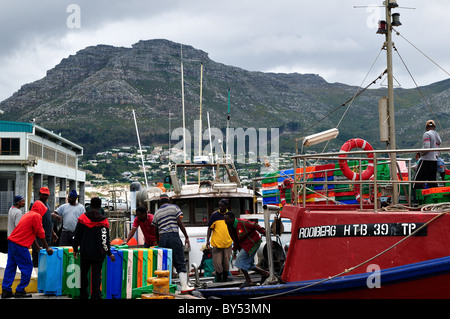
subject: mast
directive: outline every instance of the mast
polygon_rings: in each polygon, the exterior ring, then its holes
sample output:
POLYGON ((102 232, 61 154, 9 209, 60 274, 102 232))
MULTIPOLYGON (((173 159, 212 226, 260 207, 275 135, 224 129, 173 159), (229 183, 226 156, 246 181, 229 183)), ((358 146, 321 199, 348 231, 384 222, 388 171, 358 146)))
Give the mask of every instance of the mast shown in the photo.
POLYGON ((203 71, 203 63, 201 63, 200 85, 200 109, 199 114, 200 112, 199 119, 199 133, 198 156, 201 156, 202 154, 202 89, 203 71))
POLYGON ((227 163, 229 151, 229 131, 230 113, 230 89, 228 89, 228 108, 227 121, 226 138, 227 138, 226 145, 226 155, 225 160, 227 163))
POLYGON ((182 44, 180 44, 180 48, 181 66, 181 79, 182 99, 182 107, 183 127, 183 147, 184 163, 188 162, 187 161, 186 156, 187 156, 186 151, 186 136, 185 131, 186 133, 185 120, 185 113, 184 94, 184 74, 183 65, 182 48, 182 44))
MULTIPOLYGON (((386 19, 386 23, 387 31, 385 35, 386 37, 386 42, 385 44, 387 56, 387 68, 388 90, 388 98, 389 130, 389 149, 394 150, 396 149, 395 120, 394 100, 393 83, 392 49, 393 45, 392 40, 392 20, 391 9, 398 6, 395 0, 386 0, 385 3, 386 19)), ((392 204, 398 204, 398 192, 396 180, 398 179, 397 174, 397 166, 396 153, 391 153, 390 175, 393 185, 392 204)))
MULTIPOLYGON (((142 150, 139 134, 136 118, 135 114, 135 110, 134 109, 132 110, 135 126, 138 142, 141 158, 143 169, 145 180, 146 187, 148 187, 148 183, 145 166, 142 150)), ((169 149, 170 151, 170 148, 169 149)))
MULTIPOLYGON (((183 149, 184 161, 185 165, 187 163, 186 142, 186 134, 185 113, 185 109, 184 82, 184 76, 183 59, 182 48, 182 44, 180 44, 180 50, 181 70, 181 79, 182 99, 182 107, 183 127, 183 149)), ((187 173, 185 169, 185 182, 187 185, 187 173)))

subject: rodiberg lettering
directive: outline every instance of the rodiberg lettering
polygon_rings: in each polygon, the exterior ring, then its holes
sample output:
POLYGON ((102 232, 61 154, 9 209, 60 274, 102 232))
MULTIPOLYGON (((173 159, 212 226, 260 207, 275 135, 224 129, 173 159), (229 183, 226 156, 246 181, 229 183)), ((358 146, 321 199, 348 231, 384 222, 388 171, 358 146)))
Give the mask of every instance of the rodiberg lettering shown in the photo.
MULTIPOLYGON (((298 233, 298 239, 328 238, 331 237, 344 237, 367 236, 406 236, 411 234, 420 227, 424 225, 423 223, 377 223, 375 224, 355 224, 333 225, 327 225, 304 227, 299 228, 298 233)), ((421 230, 414 234, 416 236, 427 236, 427 227, 423 227, 421 230)))

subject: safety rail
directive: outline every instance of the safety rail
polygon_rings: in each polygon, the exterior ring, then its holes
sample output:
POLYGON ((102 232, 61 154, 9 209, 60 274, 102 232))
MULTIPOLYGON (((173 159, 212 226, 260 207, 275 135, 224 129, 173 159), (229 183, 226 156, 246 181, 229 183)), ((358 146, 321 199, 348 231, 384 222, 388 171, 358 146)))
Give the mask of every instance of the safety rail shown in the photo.
MULTIPOLYGON (((408 185, 407 200, 410 205, 411 193, 412 189, 411 184, 433 183, 438 184, 442 181, 423 181, 413 180, 411 173, 411 158, 397 158, 397 164, 401 161, 405 161, 408 172, 408 180, 391 180, 377 180, 377 168, 379 164, 391 164, 390 157, 380 157, 380 155, 391 154, 406 154, 411 153, 415 154, 426 151, 423 149, 403 149, 401 150, 377 150, 363 151, 335 152, 316 154, 305 154, 292 156, 294 163, 294 205, 298 204, 299 187, 302 187, 303 197, 302 204, 306 207, 306 198, 307 184, 311 185, 318 184, 322 185, 339 184, 359 184, 360 188, 364 184, 372 185, 373 189, 377 190, 380 185, 387 187, 392 184, 392 188, 404 185, 408 185), (308 160, 325 161, 354 160, 359 162, 359 172, 369 164, 363 164, 362 161, 373 161, 374 172, 373 179, 365 180, 361 180, 361 174, 359 180, 340 180, 329 181, 325 177, 323 181, 316 181, 308 180, 307 175, 309 175, 306 169, 308 160), (373 158, 363 157, 361 155, 373 154, 373 158), (299 173, 297 171, 298 168, 303 168, 303 172, 299 173), (354 155, 359 155, 359 157, 349 157, 354 155)), ((377 211, 378 207, 378 192, 374 190, 374 210, 377 211)), ((440 148, 439 151, 441 153, 450 151, 450 148, 440 148)), ((360 208, 363 209, 363 201, 360 199, 360 208)), ((397 166, 397 175, 399 172, 399 167, 397 166)), ((318 173, 322 171, 316 171, 313 173, 318 173)), ((338 170, 338 167, 333 170, 338 170)))

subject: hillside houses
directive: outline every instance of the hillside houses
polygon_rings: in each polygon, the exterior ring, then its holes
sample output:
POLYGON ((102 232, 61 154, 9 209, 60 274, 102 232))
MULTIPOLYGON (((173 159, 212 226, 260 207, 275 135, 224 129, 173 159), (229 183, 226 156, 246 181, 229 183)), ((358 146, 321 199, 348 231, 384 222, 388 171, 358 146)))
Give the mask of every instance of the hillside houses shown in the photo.
MULTIPOLYGON (((121 182, 144 181, 144 171, 142 165, 142 158, 143 156, 147 178, 150 184, 155 184, 163 181, 164 177, 168 175, 169 165, 169 151, 167 147, 159 146, 143 146, 142 151, 142 157, 138 147, 124 146, 122 147, 117 147, 97 153, 94 158, 86 160, 82 163, 82 167, 86 170, 87 176, 87 184, 106 184, 114 182, 121 182)), ((259 162, 250 164, 235 163, 241 182, 245 185, 251 185, 253 178, 258 177, 275 167, 283 169, 292 167, 291 153, 281 153, 277 159, 269 158, 269 162, 271 162, 271 168, 264 167, 264 163, 259 162)), ((170 154, 170 161, 180 163, 185 159, 182 150, 176 148, 172 148, 170 154)), ((198 174, 195 172, 191 172, 187 174, 198 174)))

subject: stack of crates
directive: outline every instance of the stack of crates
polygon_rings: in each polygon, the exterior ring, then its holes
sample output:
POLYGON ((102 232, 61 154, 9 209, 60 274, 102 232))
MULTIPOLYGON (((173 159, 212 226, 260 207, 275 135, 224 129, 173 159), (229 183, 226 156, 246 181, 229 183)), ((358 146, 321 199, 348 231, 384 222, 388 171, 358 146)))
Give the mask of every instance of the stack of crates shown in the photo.
MULTIPOLYGON (((146 287, 148 278, 154 276, 154 272, 158 270, 168 270, 170 273, 170 284, 172 276, 172 250, 170 249, 156 247, 146 248, 130 248, 127 246, 116 246, 111 248, 111 252, 116 257, 113 263, 109 257, 105 258, 102 269, 102 297, 105 299, 129 299, 133 298, 133 290, 137 288, 146 287)), ((74 299, 79 298, 80 280, 80 254, 76 259, 73 255, 73 251, 71 247, 52 247, 54 251, 53 255, 48 255, 45 249, 40 251, 38 273, 38 291, 47 295, 66 295, 74 299)))
POLYGON ((447 170, 446 168, 445 172, 444 181, 445 181, 444 186, 450 186, 450 170, 447 170))
POLYGON ((445 186, 443 187, 437 187, 425 189, 420 189, 416 190, 416 198, 419 204, 419 205, 426 204, 432 204, 439 203, 450 202, 450 186, 445 186))
POLYGON ((279 171, 275 172, 269 173, 265 175, 263 180, 262 181, 262 186, 263 204, 273 204, 278 205, 280 202, 279 196, 278 181, 277 176, 280 172, 279 171))
POLYGON ((155 247, 146 249, 147 248, 129 249, 126 245, 112 249, 112 253, 117 257, 114 263, 108 257, 106 261, 107 265, 106 275, 107 279, 106 288, 106 299, 128 299, 132 298, 134 289, 143 287, 147 285, 147 278, 153 277, 154 271, 159 270, 166 270, 170 271, 170 284, 172 276, 172 250, 168 249, 155 247))
MULTIPOLYGON (((344 184, 340 183, 334 185, 334 193, 336 201, 342 204, 357 204, 356 196, 355 194, 353 185, 349 184, 344 184)), ((340 169, 339 164, 335 162, 334 180, 337 181, 349 181, 347 177, 345 177, 340 169)), ((359 163, 356 161, 348 161, 349 168, 359 163)))

